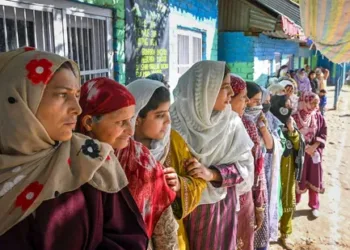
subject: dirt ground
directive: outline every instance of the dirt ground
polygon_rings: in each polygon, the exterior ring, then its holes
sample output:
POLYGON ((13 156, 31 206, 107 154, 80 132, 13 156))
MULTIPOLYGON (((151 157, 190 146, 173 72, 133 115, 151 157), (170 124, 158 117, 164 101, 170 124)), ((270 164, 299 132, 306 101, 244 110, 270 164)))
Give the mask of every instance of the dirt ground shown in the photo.
MULTIPOLYGON (((330 109, 326 114, 326 118, 328 127, 328 139, 323 161, 323 174, 326 192, 320 196, 320 217, 315 220, 312 219, 310 210, 308 206, 308 195, 304 194, 302 198, 302 202, 298 205, 293 222, 293 233, 291 237, 294 243, 294 250, 341 250, 350 249, 350 149, 350 87, 344 87, 340 97, 337 110, 330 109)), ((329 88, 328 97, 328 103, 329 107, 333 107, 333 102, 334 88, 329 88)), ((270 249, 275 250, 279 250, 284 249, 276 243, 271 245, 270 249)))

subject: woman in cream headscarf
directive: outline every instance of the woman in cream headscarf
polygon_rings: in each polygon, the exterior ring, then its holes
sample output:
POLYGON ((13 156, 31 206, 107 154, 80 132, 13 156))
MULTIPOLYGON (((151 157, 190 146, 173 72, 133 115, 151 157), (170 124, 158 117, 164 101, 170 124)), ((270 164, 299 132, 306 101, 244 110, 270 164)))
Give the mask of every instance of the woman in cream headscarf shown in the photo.
POLYGON ((65 58, 49 53, 36 51, 31 47, 0 54, 0 93, 1 99, 0 108, 3 119, 0 119, 0 249, 39 249, 52 250, 56 249, 75 250, 107 248, 112 249, 146 249, 147 239, 143 221, 135 203, 126 187, 128 183, 124 172, 115 157, 111 147, 82 135, 72 133, 81 110, 78 101, 80 89, 79 71, 75 63, 65 58))
POLYGON ((178 132, 187 143, 190 151, 205 167, 201 168, 197 167, 188 169, 189 175, 206 180, 208 185, 202 194, 199 206, 186 218, 185 225, 188 233, 190 249, 194 250, 201 249, 232 250, 236 248, 236 208, 237 196, 249 191, 252 187, 254 176, 254 167, 251 149, 253 145, 238 115, 231 110, 230 101, 233 93, 230 83, 230 74, 224 62, 202 61, 192 66, 180 79, 174 91, 175 101, 170 110, 172 121, 172 128, 178 132))
MULTIPOLYGON (((129 91, 133 94, 136 100, 136 110, 135 118, 136 122, 135 131, 135 140, 139 141, 149 148, 153 155, 166 167, 166 173, 171 169, 176 170, 180 182, 177 191, 177 198, 173 204, 174 215, 178 220, 179 227, 178 234, 179 250, 189 249, 187 235, 184 227, 183 220, 199 203, 202 192, 206 187, 206 183, 203 179, 190 177, 186 170, 193 165, 199 164, 197 160, 191 154, 186 143, 180 135, 174 130, 170 129, 169 111, 170 103, 170 93, 163 83, 146 79, 141 79, 130 83, 127 87, 129 91)), ((168 249, 169 243, 165 242, 163 250, 168 249)), ((165 228, 161 229, 169 232, 169 227, 165 228)))

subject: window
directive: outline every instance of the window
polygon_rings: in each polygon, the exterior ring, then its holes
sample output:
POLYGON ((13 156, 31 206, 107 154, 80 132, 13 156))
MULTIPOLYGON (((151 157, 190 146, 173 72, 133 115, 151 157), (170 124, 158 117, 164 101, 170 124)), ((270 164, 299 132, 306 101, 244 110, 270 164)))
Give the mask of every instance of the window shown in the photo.
POLYGON ((178 48, 177 73, 181 75, 184 73, 195 63, 202 60, 202 34, 198 32, 194 32, 185 30, 178 30, 177 41, 178 48))
POLYGON ((2 0, 0 3, 0 52, 3 52, 25 46, 30 46, 35 47, 41 50, 53 52, 69 58, 77 62, 81 71, 82 82, 101 76, 112 77, 113 69, 112 28, 111 22, 112 20, 112 10, 61 0, 36 0, 30 4, 19 1, 14 1, 2 0))

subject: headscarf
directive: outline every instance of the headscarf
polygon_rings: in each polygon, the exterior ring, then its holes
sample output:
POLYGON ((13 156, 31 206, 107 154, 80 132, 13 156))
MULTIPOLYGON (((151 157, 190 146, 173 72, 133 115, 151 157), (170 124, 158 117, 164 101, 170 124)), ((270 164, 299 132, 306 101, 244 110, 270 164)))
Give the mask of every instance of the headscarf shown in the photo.
POLYGON ((271 84, 268 88, 268 91, 273 95, 282 95, 286 94, 283 92, 285 91, 284 86, 281 85, 277 83, 275 83, 271 84))
POLYGON ((156 74, 152 74, 146 77, 148 79, 161 82, 163 83, 165 79, 164 80, 164 75, 161 73, 154 73, 156 74))
POLYGON ((0 236, 36 210, 44 201, 53 199, 60 194, 75 190, 86 183, 103 192, 116 193, 127 185, 127 179, 119 163, 116 159, 110 146, 79 134, 73 134, 71 140, 63 142, 56 142, 51 139, 43 126, 35 116, 42 98, 46 86, 62 64, 68 62, 72 65, 75 75, 79 78, 79 71, 77 65, 72 61, 54 54, 38 51, 27 47, 0 54, 0 94, 1 98, 0 107, 2 118, 0 124, 0 236))
MULTIPOLYGON (((225 66, 225 62, 207 61, 202 61, 195 64, 184 74, 180 78, 174 92, 175 101, 171 107, 170 112, 172 120, 172 126, 186 141, 193 155, 202 163, 207 166, 226 164, 235 164, 235 165, 244 181, 236 186, 237 193, 240 195, 251 190, 254 179, 254 166, 251 151, 253 144, 249 137, 239 116, 231 110, 231 106, 229 104, 224 111, 214 111, 214 106, 223 81, 225 66)), ((227 188, 215 188, 208 182, 208 188, 203 192, 200 204, 210 204, 218 202, 226 197, 227 188)))
POLYGON ((233 90, 234 94, 234 96, 238 95, 241 92, 245 89, 246 89, 246 83, 242 78, 237 75, 231 73, 231 86, 233 90))
POLYGON ((281 77, 285 76, 288 72, 288 65, 282 65, 284 66, 280 66, 282 67, 278 70, 277 75, 278 78, 281 77))
POLYGON ((286 124, 287 121, 290 117, 292 113, 292 109, 290 108, 286 108, 286 103, 288 99, 289 98, 285 95, 276 95, 271 97, 271 107, 270 111, 278 120, 284 124, 286 124))
POLYGON ((261 87, 257 84, 255 82, 251 82, 247 81, 246 83, 247 91, 247 95, 249 99, 253 97, 257 94, 262 92, 261 87))
POLYGON ((101 115, 109 113, 120 109, 126 107, 136 104, 135 99, 129 91, 122 85, 118 83, 111 79, 104 77, 99 77, 91 80, 85 83, 82 87, 81 92, 80 105, 82 108, 82 114, 79 116, 77 129, 84 134, 88 134, 82 123, 82 118, 88 114, 92 116, 101 115), (117 98, 110 93, 119 93, 117 98))
MULTIPOLYGON (((129 181, 128 187, 144 219, 148 236, 151 237, 155 226, 164 210, 169 207, 175 198, 175 194, 168 186, 165 182, 162 165, 157 161, 146 147, 140 143, 136 142, 131 138, 127 147, 121 150, 115 152, 124 170, 129 181)), ((135 105, 135 100, 131 93, 122 85, 108 78, 103 77, 91 80, 84 84, 81 90, 81 97, 80 101, 84 115, 99 115, 108 113, 128 106, 135 105)), ((81 114, 80 119, 83 117, 81 114)))
POLYGON ((295 76, 295 80, 297 81, 299 90, 301 92, 312 91, 310 81, 304 69, 299 69, 301 70, 298 70, 296 75, 295 76), (303 75, 303 76, 301 75, 302 73, 303 75))
POLYGON ((299 103, 298 112, 294 115, 293 116, 298 127, 300 131, 304 136, 305 140, 306 143, 310 143, 314 138, 316 134, 317 130, 317 123, 316 114, 318 110, 317 104, 316 108, 311 107, 311 103, 315 100, 319 101, 319 99, 318 95, 312 92, 304 92, 299 99, 299 103))
MULTIPOLYGON (((128 84, 127 88, 136 99, 136 105, 135 116, 133 120, 133 125, 135 128, 135 123, 138 116, 140 112, 148 103, 157 89, 161 87, 165 87, 163 83, 157 81, 146 79, 140 79, 128 84)), ((166 157, 169 151, 170 135, 171 129, 171 125, 169 124, 168 128, 164 137, 162 140, 152 140, 151 144, 151 148, 150 150, 153 155, 156 159, 162 163, 164 163, 166 157)))
POLYGON ((271 107, 271 103, 265 104, 266 101, 271 94, 268 90, 262 87, 261 86, 262 96, 262 101, 263 111, 265 114, 268 113, 271 107))
MULTIPOLYGON (((263 108, 263 107, 260 103, 260 105, 252 107, 249 107, 247 106, 244 113, 244 117, 254 122, 255 125, 257 125, 260 116, 261 116, 263 108)), ((257 84, 254 82, 247 82, 247 94, 248 98, 252 98, 253 97, 257 94, 262 92, 261 87, 257 84)))

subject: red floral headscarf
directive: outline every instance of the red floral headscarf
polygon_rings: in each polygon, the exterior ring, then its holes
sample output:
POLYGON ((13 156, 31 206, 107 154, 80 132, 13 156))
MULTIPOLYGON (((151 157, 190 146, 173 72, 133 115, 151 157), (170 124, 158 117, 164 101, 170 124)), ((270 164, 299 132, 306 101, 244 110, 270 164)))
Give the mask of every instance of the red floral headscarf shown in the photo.
MULTIPOLYGON (((146 225, 146 230, 149 237, 151 237, 156 224, 162 214, 171 204, 174 200, 176 195, 169 187, 166 183, 163 171, 163 167, 153 156, 149 150, 142 144, 130 139, 128 146, 121 150, 115 152, 124 170, 129 182, 128 187, 141 213, 146 225)), ((82 114, 80 115, 78 123, 80 132, 87 133, 81 123, 81 118, 87 115, 101 115, 127 107, 135 104, 135 100, 131 93, 122 85, 108 78, 99 78, 93 79, 84 84, 81 90, 80 104, 82 108, 82 114)))
POLYGON ((59 195, 76 190, 86 183, 103 192, 116 193, 127 186, 128 182, 123 170, 115 156, 111 147, 98 141, 77 133, 73 133, 69 141, 55 142, 50 136, 36 115, 42 100, 43 94, 55 74, 64 64, 69 63, 76 76, 80 77, 78 66, 72 61, 55 54, 35 50, 34 48, 26 47, 0 54, 0 110, 2 117, 0 123, 0 236, 32 214, 44 201, 54 199, 59 195))
POLYGON ((238 95, 238 94, 246 88, 246 82, 241 78, 235 75, 232 75, 231 73, 231 86, 234 92, 234 96, 238 95))
POLYGON ((111 79, 104 77, 99 77, 101 78, 96 78, 89 81, 84 84, 81 89, 80 105, 82 109, 82 114, 80 115, 77 127, 80 133, 86 134, 87 132, 83 126, 81 120, 85 115, 89 115, 93 116, 106 114, 120 109, 126 107, 136 104, 135 100, 132 94, 122 85, 111 79))

